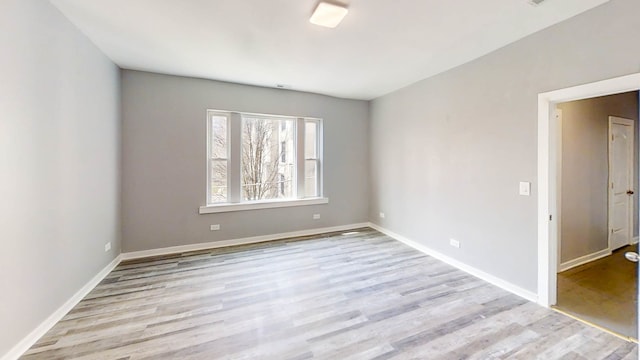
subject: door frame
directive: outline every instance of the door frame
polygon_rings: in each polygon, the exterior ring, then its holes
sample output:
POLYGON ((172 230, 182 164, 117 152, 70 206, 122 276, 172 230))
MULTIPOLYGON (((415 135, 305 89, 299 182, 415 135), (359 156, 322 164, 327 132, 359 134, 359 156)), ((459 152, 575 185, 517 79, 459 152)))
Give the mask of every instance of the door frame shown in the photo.
MULTIPOLYGON (((611 239, 612 209, 614 192, 611 185, 612 177, 612 162, 613 156, 612 135, 613 137, 612 128, 614 124, 630 126, 633 134, 630 144, 631 152, 632 156, 628 159, 627 168, 630 173, 632 188, 635 183, 634 178, 635 170, 634 161, 637 160, 634 155, 635 151, 635 143, 634 138, 636 129, 635 128, 635 122, 632 120, 620 117, 610 116, 608 118, 608 199, 608 247, 610 251, 614 250, 611 243, 611 239)), ((633 225, 634 203, 633 196, 629 203, 627 226, 628 239, 627 246, 633 243, 633 225)))
POLYGON ((556 219, 560 209, 558 204, 560 184, 558 182, 558 125, 555 119, 555 107, 557 103, 621 93, 640 90, 640 73, 610 79, 596 82, 552 91, 538 94, 538 162, 537 166, 538 180, 538 303, 547 307, 555 304, 557 300, 558 241, 558 223, 556 219))

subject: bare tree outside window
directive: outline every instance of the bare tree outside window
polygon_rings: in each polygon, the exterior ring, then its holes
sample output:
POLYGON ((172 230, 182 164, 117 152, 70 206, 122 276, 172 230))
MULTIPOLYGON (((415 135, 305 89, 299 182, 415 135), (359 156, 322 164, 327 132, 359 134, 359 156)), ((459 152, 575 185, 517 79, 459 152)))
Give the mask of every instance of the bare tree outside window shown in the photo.
POLYGON ((291 153, 293 149, 293 121, 258 118, 244 118, 242 124, 242 153, 241 162, 242 194, 243 200, 250 201, 281 198, 290 198, 293 194, 293 163, 287 161, 292 159, 291 153))

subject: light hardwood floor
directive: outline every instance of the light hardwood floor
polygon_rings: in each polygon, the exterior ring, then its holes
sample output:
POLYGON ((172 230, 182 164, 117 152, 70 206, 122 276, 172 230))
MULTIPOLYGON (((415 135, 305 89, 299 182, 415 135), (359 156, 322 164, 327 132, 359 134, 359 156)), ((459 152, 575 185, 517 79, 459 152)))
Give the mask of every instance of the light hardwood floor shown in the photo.
POLYGON ((637 359, 637 346, 513 295, 423 254, 370 229, 361 229, 358 233, 346 235, 338 233, 193 253, 121 264, 98 286, 24 355, 26 359, 393 359, 637 359))

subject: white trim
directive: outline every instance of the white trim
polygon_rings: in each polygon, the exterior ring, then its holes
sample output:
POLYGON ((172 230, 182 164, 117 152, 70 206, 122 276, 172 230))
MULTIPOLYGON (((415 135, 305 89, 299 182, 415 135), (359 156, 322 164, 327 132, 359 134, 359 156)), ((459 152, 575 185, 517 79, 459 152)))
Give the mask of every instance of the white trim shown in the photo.
POLYGON ((296 199, 278 200, 262 201, 238 203, 229 203, 215 204, 199 207, 199 214, 219 213, 226 212, 241 211, 263 209, 288 207, 324 204, 330 203, 328 198, 307 198, 305 199, 296 199))
POLYGON ((196 251, 219 248, 232 246, 252 244, 276 240, 320 234, 364 228, 368 227, 370 223, 356 223, 345 225, 312 229, 290 232, 273 234, 227 240, 193 244, 132 252, 122 253, 122 260, 127 260, 144 258, 148 257, 178 254, 192 251, 196 251))
POLYGON ((556 201, 555 222, 551 225, 557 236, 557 265, 560 269, 562 242, 562 231, 561 233, 562 225, 562 171, 563 167, 562 162, 563 155, 562 150, 563 135, 562 131, 563 127, 563 114, 561 109, 556 109, 554 114, 556 121, 556 126, 555 128, 557 132, 555 142, 556 160, 557 164, 555 168, 555 174, 557 186, 555 190, 556 201))
POLYGON ((60 307, 30 333, 25 337, 0 359, 3 360, 12 360, 17 359, 23 355, 30 348, 70 311, 91 291, 119 264, 122 259, 120 254, 110 263, 105 267, 80 289, 60 307))
POLYGON ((373 223, 369 223, 370 227, 387 235, 419 251, 457 268, 467 273, 483 280, 521 297, 533 302, 538 302, 537 296, 535 293, 525 289, 466 264, 434 250, 415 241, 393 232, 378 225, 373 223))
POLYGON ((544 306, 550 306, 556 303, 557 261, 557 229, 554 221, 549 221, 549 216, 557 214, 555 193, 557 186, 555 174, 556 158, 555 143, 556 129, 552 125, 553 114, 551 112, 556 103, 632 91, 640 89, 640 73, 634 74, 573 87, 539 94, 538 99, 538 251, 538 302, 544 306))
MULTIPOLYGON (((236 113, 251 116, 268 118, 276 120, 280 119, 285 118, 289 120, 294 120, 301 117, 301 116, 283 115, 279 114, 274 114, 258 113, 241 111, 233 110, 208 109, 207 109, 209 111, 224 113, 236 113)), ((322 118, 311 116, 302 116, 304 119, 322 120, 322 118)))
POLYGON ((632 245, 638 244, 640 239, 640 237, 638 236, 634 236, 636 237, 633 237, 632 241, 632 245))
POLYGON ((539 94, 539 98, 541 97, 555 103, 599 97, 609 95, 635 91, 640 89, 640 73, 627 75, 571 87, 547 92, 539 94))
POLYGON ((608 248, 589 254, 582 256, 577 258, 560 264, 559 269, 559 273, 576 267, 585 264, 608 256, 612 254, 611 250, 608 248))
POLYGON ((550 207, 551 200, 549 179, 551 178, 549 165, 551 152, 550 148, 553 144, 549 137, 550 122, 553 117, 550 113, 550 102, 541 95, 538 96, 538 164, 537 168, 538 176, 538 283, 537 290, 539 303, 545 306, 555 304, 556 293, 557 245, 557 240, 554 236, 554 241, 550 241, 551 229, 551 215, 550 207))

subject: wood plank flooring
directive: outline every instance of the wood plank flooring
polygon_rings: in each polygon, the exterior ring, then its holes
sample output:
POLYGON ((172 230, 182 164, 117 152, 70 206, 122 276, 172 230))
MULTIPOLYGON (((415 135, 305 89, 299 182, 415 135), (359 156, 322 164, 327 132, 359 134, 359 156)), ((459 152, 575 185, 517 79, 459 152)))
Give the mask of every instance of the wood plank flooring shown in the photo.
POLYGON ((379 359, 637 359, 637 346, 506 292, 367 228, 345 235, 338 233, 184 254, 177 256, 122 263, 24 355, 25 359, 379 359))

